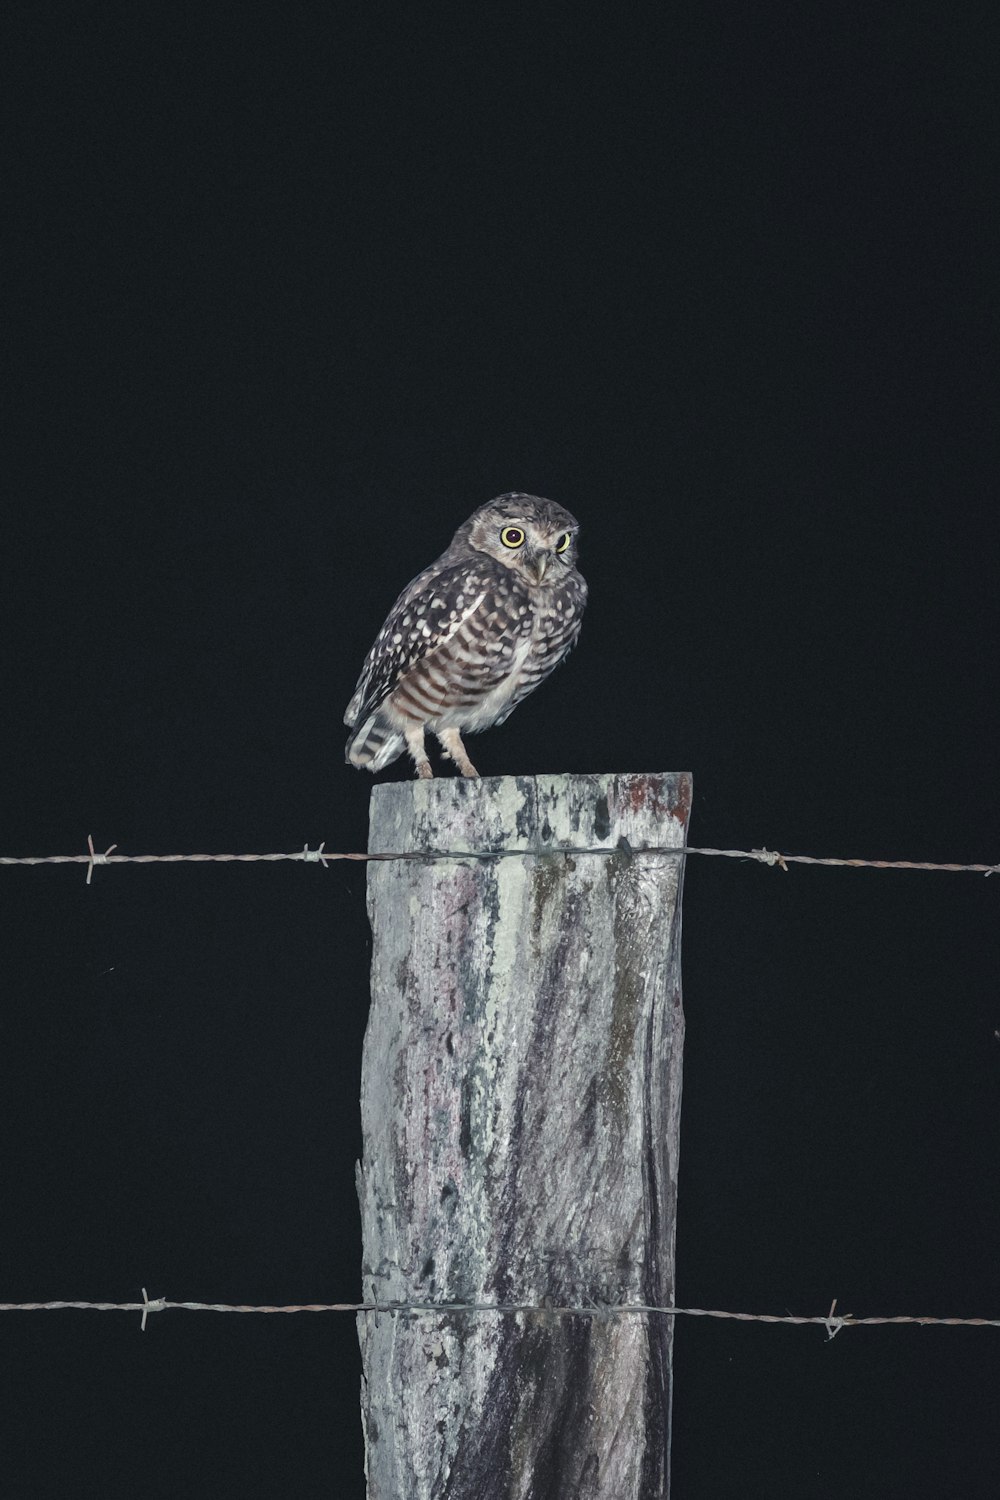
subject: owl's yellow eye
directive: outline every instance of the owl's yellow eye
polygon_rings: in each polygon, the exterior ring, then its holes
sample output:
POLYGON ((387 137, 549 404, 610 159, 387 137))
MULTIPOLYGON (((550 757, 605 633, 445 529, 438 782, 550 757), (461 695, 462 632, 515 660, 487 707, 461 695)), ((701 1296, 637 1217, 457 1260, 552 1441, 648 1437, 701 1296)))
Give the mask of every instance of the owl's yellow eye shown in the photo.
POLYGON ((565 552, 570 546, 572 538, 570 533, 564 533, 558 540, 555 549, 557 554, 565 552))
POLYGON ((519 548, 525 542, 525 533, 521 528, 510 526, 502 529, 500 533, 500 538, 504 546, 513 549, 519 548))

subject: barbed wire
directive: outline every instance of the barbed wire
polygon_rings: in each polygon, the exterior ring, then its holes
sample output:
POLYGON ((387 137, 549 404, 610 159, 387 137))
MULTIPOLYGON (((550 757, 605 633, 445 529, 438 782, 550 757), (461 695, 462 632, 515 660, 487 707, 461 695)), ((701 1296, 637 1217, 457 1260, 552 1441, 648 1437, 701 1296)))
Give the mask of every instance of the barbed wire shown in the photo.
POLYGON ((149 1314, 170 1310, 240 1314, 288 1314, 311 1313, 434 1315, 457 1313, 570 1317, 586 1317, 598 1320, 637 1315, 679 1316, 826 1328, 828 1340, 847 1327, 903 1325, 1000 1328, 1000 1319, 904 1315, 855 1317, 850 1314, 836 1314, 837 1298, 826 1315, 769 1314, 634 1303, 561 1305, 516 1303, 414 1302, 401 1301, 320 1303, 281 1305, 229 1304, 149 1298, 144 1286, 142 1301, 112 1302, 65 1300, 42 1302, 0 1303, 0 1312, 26 1312, 72 1310, 141 1313, 140 1330, 145 1331, 149 1314))
POLYGON ((300 851, 264 853, 115 854, 118 844, 111 844, 103 853, 97 851, 89 834, 87 854, 28 856, 0 856, 0 866, 20 866, 82 864, 87 866, 86 884, 90 885, 95 867, 115 864, 269 862, 317 863, 326 868, 331 861, 373 862, 392 861, 494 860, 504 858, 529 858, 555 855, 608 857, 623 854, 629 858, 643 854, 679 856, 694 855, 753 861, 787 871, 791 864, 885 870, 978 873, 987 876, 1000 873, 1000 864, 921 861, 809 856, 763 849, 743 850, 688 846, 631 846, 624 837, 612 846, 553 845, 534 849, 389 851, 381 852, 339 852, 326 850, 325 841, 312 850, 307 843, 300 851))
MULTIPOLYGON (((98 853, 89 834, 87 854, 35 856, 0 856, 0 866, 86 864, 89 886, 96 866, 109 864, 295 862, 327 864, 332 861, 420 861, 517 858, 558 854, 632 857, 642 854, 681 856, 692 855, 747 860, 786 870, 792 864, 833 867, 991 874, 1000 873, 1000 864, 920 861, 808 856, 761 849, 743 850, 690 846, 633 846, 623 837, 613 846, 556 845, 535 849, 348 852, 326 851, 325 843, 291 852, 142 855, 115 854, 117 843, 98 853)), ((836 1298, 827 1316, 757 1314, 708 1309, 629 1304, 590 1306, 556 1306, 529 1304, 376 1302, 284 1305, 223 1304, 148 1298, 144 1287, 142 1302, 59 1301, 0 1304, 0 1312, 74 1309, 141 1313, 141 1329, 145 1331, 148 1314, 170 1309, 227 1313, 287 1314, 309 1312, 433 1314, 462 1312, 477 1313, 604 1317, 640 1314, 703 1317, 778 1324, 825 1326, 830 1338, 847 1326, 922 1325, 1000 1327, 1000 1319, 917 1316, 913 1315, 856 1317, 835 1314, 836 1298)))

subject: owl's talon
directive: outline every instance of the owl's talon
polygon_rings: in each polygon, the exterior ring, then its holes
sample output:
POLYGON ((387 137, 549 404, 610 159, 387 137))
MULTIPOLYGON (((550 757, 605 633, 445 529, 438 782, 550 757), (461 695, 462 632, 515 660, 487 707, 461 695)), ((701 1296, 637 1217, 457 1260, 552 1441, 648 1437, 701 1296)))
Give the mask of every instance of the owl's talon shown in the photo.
POLYGON ((468 778, 479 778, 479 774, 468 756, 458 730, 454 728, 438 730, 437 736, 445 754, 458 768, 462 776, 468 778))

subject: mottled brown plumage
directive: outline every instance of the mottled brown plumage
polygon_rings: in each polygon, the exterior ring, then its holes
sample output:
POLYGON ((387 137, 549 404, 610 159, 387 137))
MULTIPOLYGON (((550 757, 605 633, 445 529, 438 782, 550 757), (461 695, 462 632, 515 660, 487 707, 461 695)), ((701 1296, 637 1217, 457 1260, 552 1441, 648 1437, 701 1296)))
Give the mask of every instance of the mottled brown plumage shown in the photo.
POLYGON ((344 721, 353 728, 345 756, 349 763, 379 772, 408 748, 421 778, 433 775, 423 742, 426 729, 436 734, 444 750, 465 776, 477 776, 460 735, 503 722, 518 704, 543 681, 576 643, 588 589, 576 566, 577 520, 549 499, 509 492, 483 505, 460 527, 447 550, 408 585, 393 607, 367 657, 344 721))

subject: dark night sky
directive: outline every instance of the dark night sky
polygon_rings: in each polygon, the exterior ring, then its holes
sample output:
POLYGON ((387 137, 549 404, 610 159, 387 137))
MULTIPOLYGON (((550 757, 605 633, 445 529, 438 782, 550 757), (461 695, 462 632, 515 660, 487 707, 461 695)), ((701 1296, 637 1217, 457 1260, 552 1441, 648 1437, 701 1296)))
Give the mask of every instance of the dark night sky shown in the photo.
MULTIPOLYGON (((692 770, 695 844, 959 862, 997 859, 996 185, 1000 178, 997 12, 917 3, 825 7, 296 7, 34 4, 8 7, 3 592, 4 787, 0 854, 78 853, 87 839, 132 853, 364 847, 370 779, 344 766, 342 715, 364 653, 395 595, 485 498, 510 488, 550 495, 579 516, 591 604, 575 655, 505 726, 469 743, 482 773, 692 770)), ((99 869, 89 890, 80 867, 3 870, 2 1300, 180 1298, 285 1304, 355 1298, 361 1257, 353 1179, 369 944, 360 866, 186 865, 99 869)), ((871 1314, 1000 1315, 999 878, 802 869, 691 859, 684 908, 687 1040, 678 1241, 680 1303, 749 1311, 871 1314)), ((154 1317, 68 1313, 3 1316, 0 1464, 6 1496, 361 1496, 356 1333, 351 1318, 154 1317)), ((997 1495, 1000 1334, 972 1329, 807 1330, 683 1320, 676 1331, 674 1485, 677 1500, 997 1495)))

